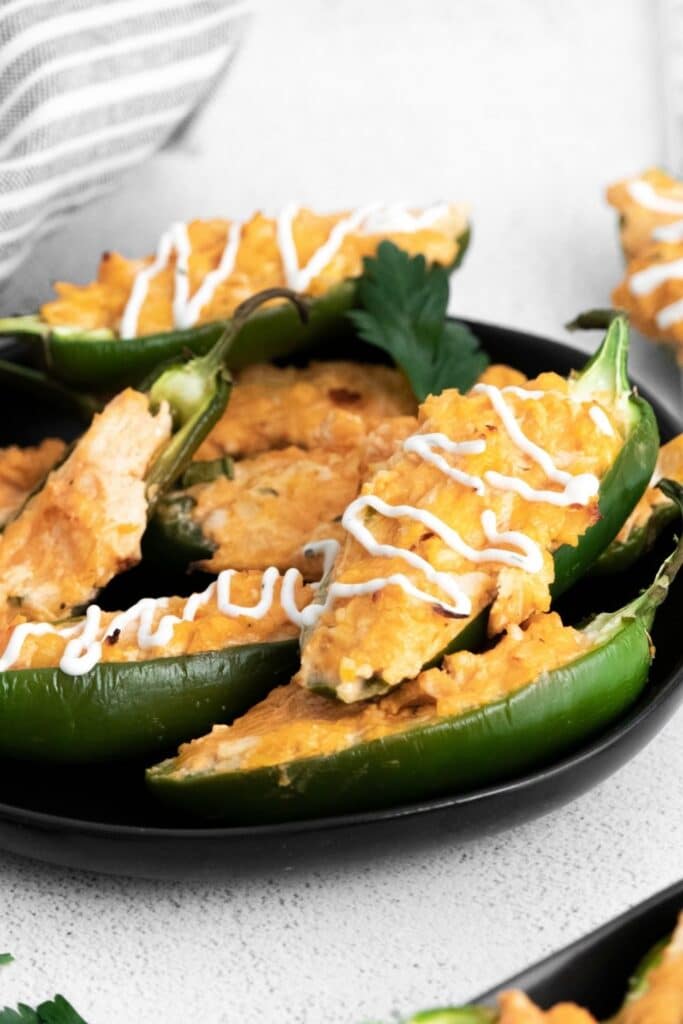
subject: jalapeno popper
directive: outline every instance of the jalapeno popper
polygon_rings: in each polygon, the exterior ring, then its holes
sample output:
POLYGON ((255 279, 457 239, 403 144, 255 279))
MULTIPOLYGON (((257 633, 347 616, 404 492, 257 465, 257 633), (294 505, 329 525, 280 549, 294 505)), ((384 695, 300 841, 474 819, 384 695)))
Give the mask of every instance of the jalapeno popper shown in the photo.
MULTIPOLYGON (((228 721, 262 698, 274 686, 289 678, 298 665, 298 632, 288 616, 281 598, 282 577, 273 569, 268 574, 225 572, 205 590, 185 598, 145 598, 121 612, 106 612, 91 604, 82 618, 59 623, 28 621, 18 614, 0 630, 0 755, 72 763, 106 760, 161 752, 219 721, 228 721)), ((306 605, 313 593, 298 580, 294 581, 295 602, 306 605)))
POLYGON ((683 184, 659 168, 651 168, 640 175, 619 181, 607 189, 607 200, 619 213, 620 238, 625 257, 630 260, 655 242, 679 241, 683 239, 683 184))
POLYGON ((626 377, 628 334, 624 318, 614 319, 602 347, 581 374, 567 381, 551 373, 523 385, 501 388, 481 382, 466 396, 452 389, 428 398, 419 410, 419 430, 403 442, 403 449, 373 475, 342 517, 347 539, 315 603, 302 614, 303 638, 300 685, 352 702, 388 690, 450 650, 471 645, 482 633, 488 608, 490 635, 549 607, 551 598, 578 578, 615 535, 647 486, 657 458, 657 428, 649 405, 632 393, 626 377))
POLYGON ((657 486, 663 477, 683 484, 683 435, 680 435, 661 447, 654 474, 650 485, 614 540, 601 555, 594 568, 595 572, 607 574, 622 571, 630 567, 646 552, 651 548, 661 533, 676 517, 675 504, 657 486))
POLYGON ((410 253, 422 253, 431 262, 453 267, 463 254, 467 239, 467 217, 463 207, 442 202, 421 211, 375 204, 349 212, 321 216, 291 204, 274 219, 257 214, 246 222, 219 220, 174 223, 160 238, 155 256, 140 260, 106 252, 103 256, 96 281, 84 286, 60 282, 56 287, 58 298, 44 305, 39 315, 0 319, 0 332, 33 336, 42 341, 47 364, 53 374, 66 381, 101 388, 137 382, 158 363, 189 349, 196 353, 206 352, 216 341, 238 304, 262 289, 286 285, 312 297, 310 318, 304 326, 287 306, 277 305, 264 311, 245 330, 227 358, 231 368, 282 356, 343 329, 343 316, 356 303, 355 277, 359 274, 364 256, 374 253, 382 240, 390 239, 410 253))
MULTIPOLYGON (((653 654, 649 633, 655 615, 683 561, 682 542, 646 591, 618 612, 600 615, 580 630, 563 625, 557 613, 534 614, 523 627, 511 625, 497 645, 480 655, 463 650, 447 657, 441 668, 429 669, 378 700, 346 705, 303 689, 294 682, 278 689, 231 726, 217 725, 208 735, 183 746, 177 756, 149 770, 148 783, 158 798, 191 816, 209 821, 249 822, 290 819, 385 806, 456 791, 506 778, 565 751, 602 727, 636 699, 645 684, 653 654)), ((676 491, 679 510, 682 491, 676 491)))

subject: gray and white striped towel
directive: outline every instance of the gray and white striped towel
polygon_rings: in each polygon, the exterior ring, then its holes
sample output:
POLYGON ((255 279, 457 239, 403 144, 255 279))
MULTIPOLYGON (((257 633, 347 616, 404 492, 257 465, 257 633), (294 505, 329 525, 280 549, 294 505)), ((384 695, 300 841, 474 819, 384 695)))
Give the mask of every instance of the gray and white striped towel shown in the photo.
POLYGON ((165 144, 202 101, 237 49, 251 4, 242 0, 0 0, 0 283, 23 262, 38 239, 48 233, 73 210, 112 188, 123 174, 165 144))

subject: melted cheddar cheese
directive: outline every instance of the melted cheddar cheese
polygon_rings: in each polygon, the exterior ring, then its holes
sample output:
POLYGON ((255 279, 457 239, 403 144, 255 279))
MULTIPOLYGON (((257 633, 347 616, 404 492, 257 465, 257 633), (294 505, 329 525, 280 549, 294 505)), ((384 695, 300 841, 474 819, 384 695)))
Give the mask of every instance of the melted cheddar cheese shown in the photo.
POLYGON ((16 446, 11 446, 0 450, 0 529, 15 514, 24 502, 64 453, 66 445, 62 440, 55 438, 47 438, 37 446, 24 448, 16 446))
MULTIPOLYGON (((142 647, 137 642, 137 626, 133 622, 111 639, 103 642, 101 662, 136 662, 163 657, 177 657, 222 649, 238 645, 262 642, 272 642, 296 637, 297 630, 288 619, 279 601, 281 580, 277 580, 273 602, 263 618, 231 617, 221 613, 217 607, 215 595, 205 604, 200 606, 193 620, 175 623, 171 640, 161 648, 156 646, 142 647)), ((64 653, 67 641, 64 637, 53 634, 30 635, 24 640, 20 654, 11 669, 57 667, 64 653)), ((260 571, 234 573, 231 580, 230 597, 236 603, 252 607, 259 600, 262 579, 260 571)), ((171 597, 165 605, 156 608, 151 627, 156 628, 163 616, 174 615, 181 618, 187 598, 171 597)), ((14 628, 27 620, 18 613, 11 622, 0 628, 0 649, 5 647, 14 628)), ((296 589, 297 604, 303 607, 313 598, 311 589, 299 582, 296 589)), ((101 625, 104 632, 119 612, 106 612, 101 616, 101 625)))
POLYGON ((237 375, 226 412, 197 451, 196 459, 212 459, 223 455, 242 456, 291 445, 307 449, 318 448, 341 451, 359 448, 371 430, 386 418, 415 413, 416 403, 407 381, 400 371, 387 367, 344 362, 311 363, 307 368, 283 367, 262 364, 250 366, 237 375))
MULTIPOLYGON (((153 257, 130 259, 115 252, 106 252, 102 257, 96 281, 82 286, 60 281, 55 284, 56 299, 43 305, 40 316, 49 324, 77 326, 84 329, 108 328, 117 332, 137 273, 153 262, 153 257)), ((462 208, 452 205, 442 220, 418 231, 375 234, 349 233, 323 270, 311 281, 308 294, 320 295, 336 284, 361 272, 363 257, 374 254, 380 241, 388 238, 410 254, 423 254, 430 261, 450 266, 458 253, 457 237, 466 229, 466 217, 462 208)), ((257 212, 243 227, 233 272, 218 287, 201 310, 198 323, 208 322, 230 316, 239 303, 262 289, 287 284, 278 241, 276 220, 257 212)), ((218 268, 232 222, 222 219, 192 221, 188 226, 190 248, 189 267, 190 296, 194 294, 209 273, 218 268)), ((170 330, 173 326, 173 303, 176 256, 173 252, 166 266, 153 277, 139 316, 137 334, 144 335, 170 330)), ((301 208, 293 221, 292 233, 299 266, 305 266, 315 252, 327 241, 334 226, 348 215, 348 211, 327 215, 320 215, 301 208)))
POLYGON ((449 657, 443 669, 425 672, 378 700, 346 705, 300 688, 294 683, 273 690, 269 696, 229 726, 216 725, 210 734, 182 746, 173 767, 179 777, 197 772, 245 770, 282 765, 297 759, 333 754, 360 743, 369 742, 465 712, 503 698, 535 679, 541 673, 569 662, 585 651, 588 645, 582 634, 564 625, 555 613, 534 616, 525 629, 513 626, 496 646, 481 655, 463 651, 449 657))

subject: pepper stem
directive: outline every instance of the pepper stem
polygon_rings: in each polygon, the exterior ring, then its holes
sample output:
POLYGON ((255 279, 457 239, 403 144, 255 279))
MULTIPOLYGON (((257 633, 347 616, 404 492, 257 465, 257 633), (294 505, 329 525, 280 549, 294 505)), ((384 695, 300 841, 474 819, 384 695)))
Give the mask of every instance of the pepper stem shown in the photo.
POLYGON ((183 363, 178 363, 164 370, 147 391, 151 404, 154 408, 166 401, 171 410, 176 431, 169 443, 152 467, 147 477, 148 510, 150 514, 163 490, 178 478, 190 462, 194 453, 222 414, 228 401, 232 380, 224 364, 227 354, 244 324, 260 305, 275 298, 285 298, 294 304, 303 321, 307 321, 308 311, 305 303, 297 294, 286 288, 273 288, 262 291, 251 297, 237 307, 230 323, 209 352, 183 363))
POLYGON ((294 304, 303 322, 307 322, 308 310, 303 299, 294 292, 285 288, 272 288, 260 292, 246 300, 237 307, 231 320, 213 347, 204 356, 197 356, 186 362, 176 363, 162 372, 147 390, 151 401, 156 406, 165 401, 169 403, 176 425, 181 426, 189 421, 213 388, 217 372, 222 370, 227 356, 239 332, 251 315, 263 304, 276 298, 286 298, 294 304))
POLYGON ((236 309, 224 333, 211 350, 204 356, 199 358, 207 372, 211 372, 223 364, 237 335, 248 319, 260 306, 273 299, 282 298, 286 299, 294 305, 303 324, 307 324, 309 315, 308 307, 305 300, 297 293, 290 289, 282 287, 274 287, 260 292, 243 301, 236 309))
POLYGON ((570 327, 606 327, 607 332, 603 341, 597 351, 571 383, 573 394, 579 398, 588 399, 598 392, 608 392, 616 399, 628 397, 632 391, 628 376, 629 332, 628 319, 624 313, 614 310, 594 310, 579 315, 570 327))

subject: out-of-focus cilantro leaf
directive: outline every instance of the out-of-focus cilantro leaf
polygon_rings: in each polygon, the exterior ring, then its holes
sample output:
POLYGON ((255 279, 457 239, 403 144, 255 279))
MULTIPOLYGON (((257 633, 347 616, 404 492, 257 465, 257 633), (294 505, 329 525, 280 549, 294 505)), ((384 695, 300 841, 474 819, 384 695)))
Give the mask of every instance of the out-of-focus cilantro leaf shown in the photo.
POLYGON ((66 999, 60 995, 56 995, 53 1000, 43 1003, 37 1007, 37 1013, 41 1024, 86 1024, 86 1021, 80 1016, 66 999))
POLYGON ((490 362, 474 334, 463 324, 446 320, 448 297, 448 272, 439 265, 428 266, 422 254, 412 257, 386 240, 379 245, 376 257, 365 257, 363 272, 358 281, 358 292, 361 308, 348 314, 362 339, 388 353, 407 375, 417 399, 421 402, 429 394, 438 394, 446 388, 458 388, 462 393, 471 387, 490 362))
POLYGON ((11 953, 0 953, 0 966, 5 966, 13 962, 14 958, 11 953))
POLYGON ((19 1004, 16 1010, 7 1007, 0 1010, 0 1024, 86 1024, 86 1022, 63 996, 57 995, 54 999, 43 1003, 35 1009, 23 1004, 19 1004))

